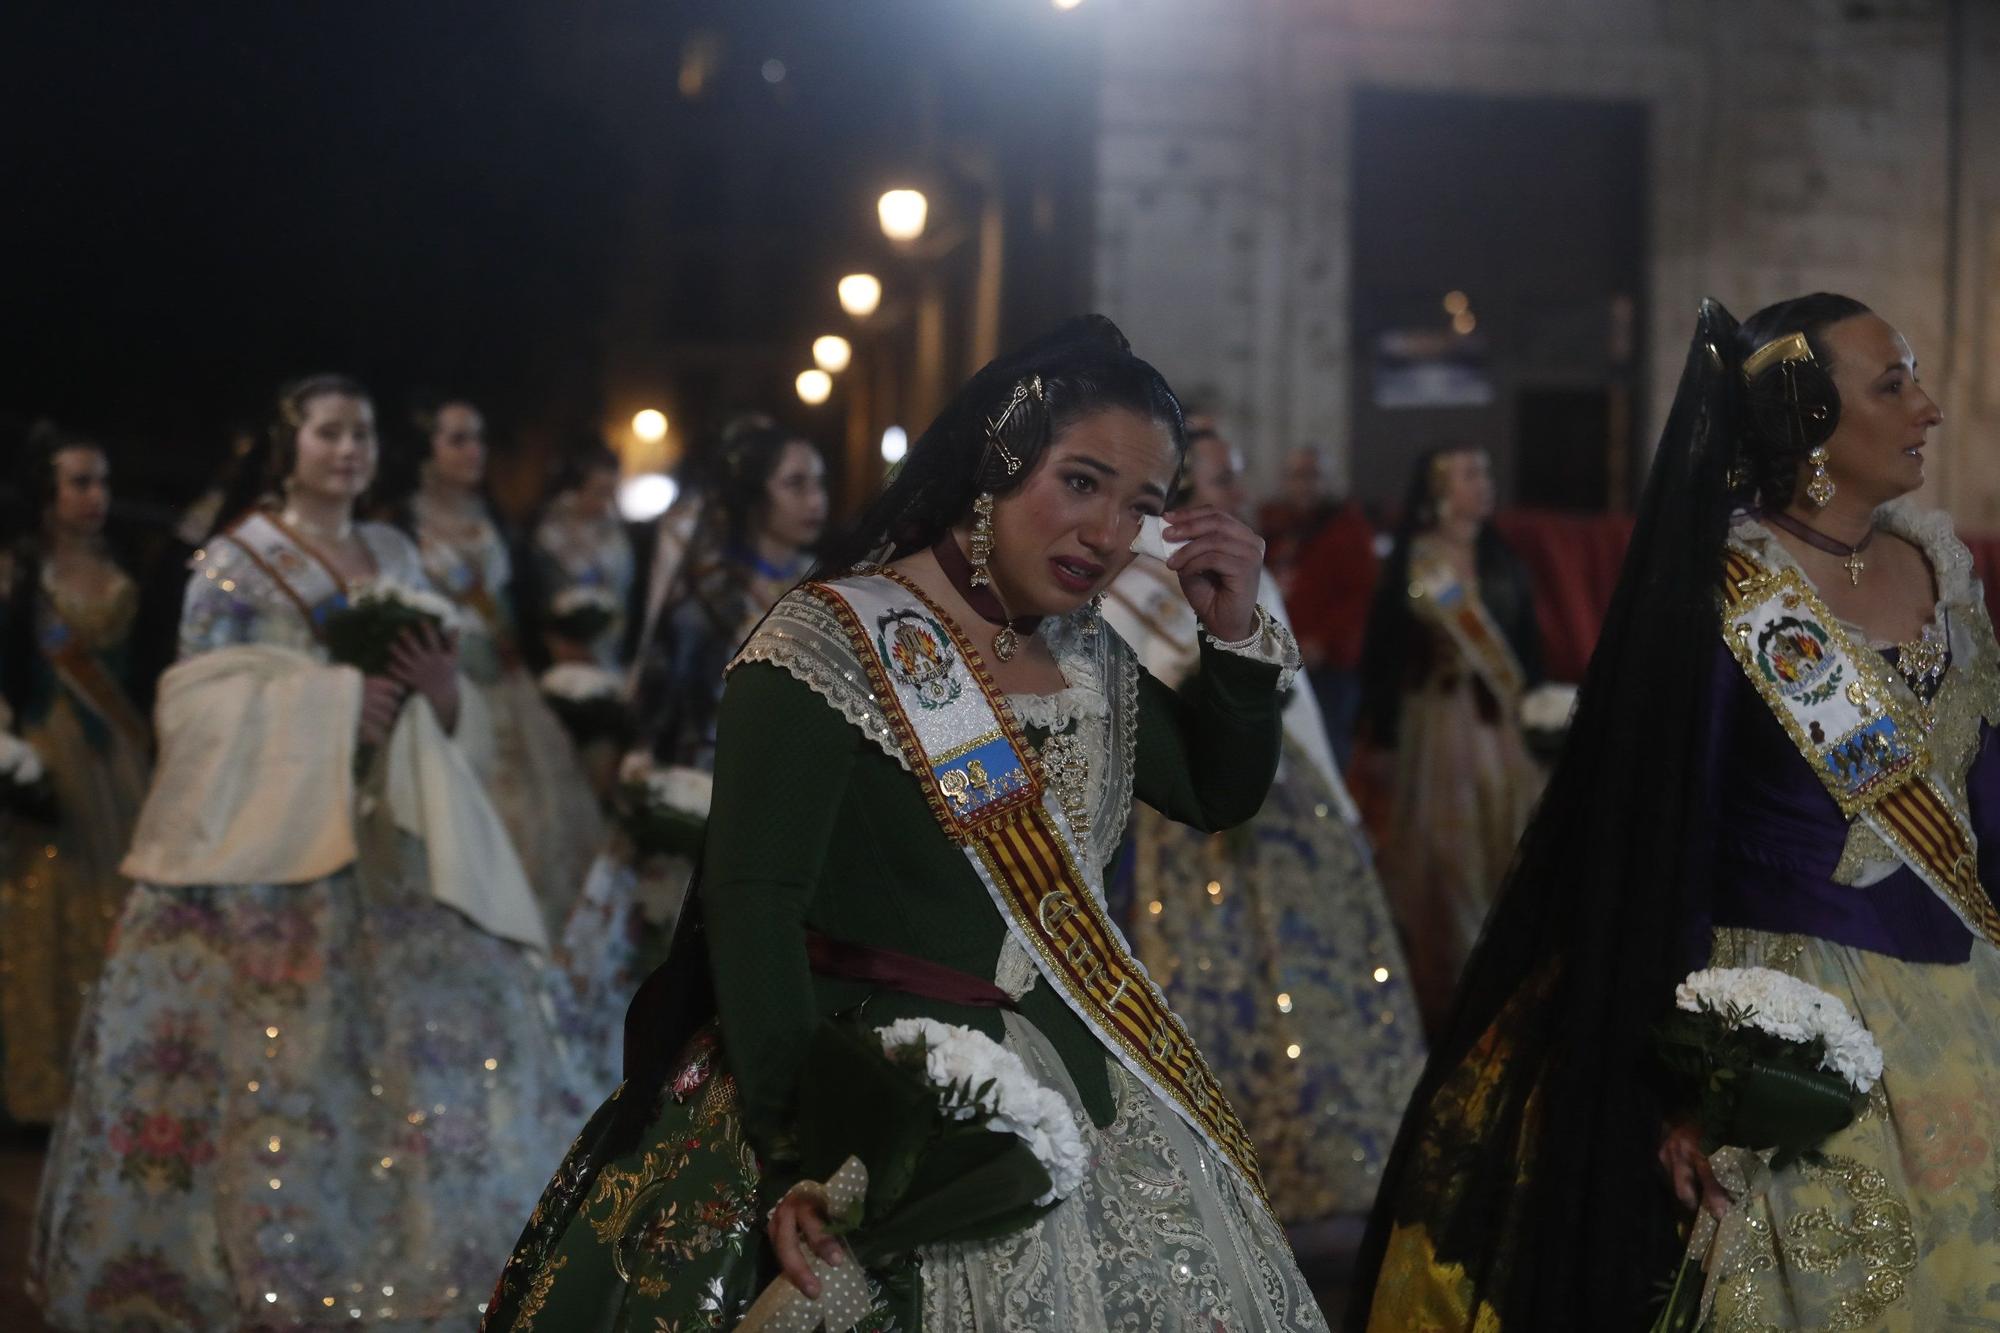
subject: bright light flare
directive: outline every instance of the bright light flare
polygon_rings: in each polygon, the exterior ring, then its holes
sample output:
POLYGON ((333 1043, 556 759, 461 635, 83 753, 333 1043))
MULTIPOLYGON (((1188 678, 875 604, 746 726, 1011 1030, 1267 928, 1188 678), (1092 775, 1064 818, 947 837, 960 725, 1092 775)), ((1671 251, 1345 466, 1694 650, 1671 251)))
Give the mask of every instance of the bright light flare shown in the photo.
POLYGON ((648 408, 637 412, 632 419, 631 425, 634 435, 639 439, 648 443, 655 443, 665 438, 668 428, 668 420, 663 413, 655 409, 648 408))
POLYGON ((661 473, 647 473, 628 478, 620 483, 617 500, 620 515, 626 522, 643 523, 653 521, 671 507, 678 495, 678 487, 673 478, 661 473))
POLYGON ((1454 290, 1447 293, 1443 300, 1443 307, 1446 313, 1453 316, 1457 316, 1467 312, 1470 308, 1469 299, 1463 291, 1454 290))
POLYGON ((907 456, 909 445, 907 431, 899 425, 891 425, 884 431, 880 447, 881 457, 887 463, 892 465, 900 462, 907 456))
POLYGON ((1084 0, 1052 0, 1053 7, 1060 11, 1070 11, 1079 7, 1084 0))
POLYGON ((817 406, 827 402, 832 390, 832 377, 826 371, 817 368, 803 371, 796 377, 795 386, 799 398, 808 405, 817 406))
POLYGON ((863 319, 875 313, 881 302, 883 291, 881 282, 872 274, 858 273, 841 277, 837 289, 840 305, 847 314, 858 319, 863 319))
POLYGON ((837 335, 825 335, 815 339, 812 345, 812 353, 815 364, 821 370, 831 374, 839 374, 848 368, 852 360, 852 347, 848 340, 837 335))
POLYGON ((922 192, 914 189, 895 189, 884 193, 878 201, 878 216, 883 234, 892 241, 907 242, 920 238, 925 230, 928 212, 928 200, 922 192))

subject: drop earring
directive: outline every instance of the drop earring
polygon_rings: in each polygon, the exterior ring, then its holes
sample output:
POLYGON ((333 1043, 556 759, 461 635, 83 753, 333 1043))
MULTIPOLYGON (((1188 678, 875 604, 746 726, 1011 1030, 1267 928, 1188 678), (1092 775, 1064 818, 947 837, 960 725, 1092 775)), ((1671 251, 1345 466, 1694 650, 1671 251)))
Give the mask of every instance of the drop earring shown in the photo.
POLYGON ((1834 497, 1837 488, 1827 472, 1828 453, 1825 445, 1814 447, 1806 456, 1812 472, 1805 488, 1807 498, 1815 508, 1824 509, 1834 497))
POLYGON ((970 538, 969 562, 972 568, 970 583, 973 587, 991 586, 989 563, 993 549, 993 517, 994 498, 991 492, 981 492, 975 499, 973 507, 975 518, 970 538))

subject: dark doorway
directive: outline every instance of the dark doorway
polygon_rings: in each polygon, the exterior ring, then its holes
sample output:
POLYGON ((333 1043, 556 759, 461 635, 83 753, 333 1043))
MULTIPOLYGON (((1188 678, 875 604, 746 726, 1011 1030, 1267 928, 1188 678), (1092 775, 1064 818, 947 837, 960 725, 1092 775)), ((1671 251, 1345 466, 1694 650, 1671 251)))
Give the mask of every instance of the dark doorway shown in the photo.
POLYGON ((1504 503, 1592 510, 1627 506, 1642 351, 1635 331, 1643 327, 1647 109, 1637 102, 1488 97, 1364 89, 1356 92, 1353 168, 1353 478, 1358 495, 1391 502, 1402 494, 1414 456, 1440 444, 1482 444, 1493 454, 1504 503))

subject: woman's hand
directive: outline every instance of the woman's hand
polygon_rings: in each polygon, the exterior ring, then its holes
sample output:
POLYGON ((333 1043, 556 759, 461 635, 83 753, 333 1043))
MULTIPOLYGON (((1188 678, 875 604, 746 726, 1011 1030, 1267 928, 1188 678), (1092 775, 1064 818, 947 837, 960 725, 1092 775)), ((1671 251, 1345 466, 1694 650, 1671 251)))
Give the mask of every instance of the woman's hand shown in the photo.
POLYGON ((447 733, 455 731, 459 705, 456 643, 433 626, 427 624, 407 630, 391 651, 390 677, 408 690, 426 697, 447 733))
POLYGON ((1732 1201, 1716 1179, 1707 1156, 1699 1147, 1699 1130, 1691 1123, 1685 1122, 1669 1127, 1658 1149, 1658 1160, 1680 1202, 1691 1211, 1699 1205, 1719 1219, 1726 1213, 1732 1201))
POLYGON ((1200 505, 1167 513, 1166 539, 1188 543, 1166 563, 1178 574, 1183 593, 1205 630, 1225 643, 1246 640, 1256 627, 1256 606, 1265 542, 1237 518, 1213 506, 1200 505))
POLYGON ((407 692, 403 684, 386 676, 366 676, 364 680, 358 735, 359 742, 366 747, 380 748, 390 733, 407 692))
POLYGON ((827 1234, 826 1202, 824 1194, 809 1187, 792 1190, 773 1210, 767 1225, 767 1231, 785 1276, 808 1298, 818 1298, 821 1286, 808 1264, 808 1247, 830 1266, 845 1262, 846 1252, 839 1240, 827 1234))

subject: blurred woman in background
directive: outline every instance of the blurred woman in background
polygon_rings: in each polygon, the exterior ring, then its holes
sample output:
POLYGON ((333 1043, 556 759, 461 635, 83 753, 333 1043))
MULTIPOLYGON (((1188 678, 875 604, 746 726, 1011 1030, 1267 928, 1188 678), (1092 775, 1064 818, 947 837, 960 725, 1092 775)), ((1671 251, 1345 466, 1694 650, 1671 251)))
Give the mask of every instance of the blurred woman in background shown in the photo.
POLYGON ((94 441, 42 422, 29 437, 24 493, 37 508, 36 523, 15 546, 0 621, 6 703, 16 730, 37 752, 53 793, 53 826, 18 814, 5 833, 0 871, 0 1095, 7 1118, 32 1123, 52 1123, 65 1102, 71 1037, 129 886, 117 869, 144 795, 151 742, 147 721, 130 697, 131 632, 138 603, 138 587, 106 547, 103 533, 110 502, 108 456, 94 441))
POLYGON ((557 662, 591 662, 608 671, 618 669, 635 573, 635 554, 616 507, 621 465, 615 452, 593 436, 565 456, 552 482, 552 495, 534 527, 530 549, 532 608, 548 657, 557 662), (564 631, 560 624, 584 604, 602 608, 601 627, 585 638, 564 631))
POLYGON ((1396 542, 1378 587, 1364 650, 1361 739, 1370 751, 1361 774, 1388 789, 1388 825, 1379 838, 1383 873, 1402 934, 1427 1031, 1436 1031, 1544 779, 1526 747, 1519 720, 1519 701, 1540 675, 1539 640, 1526 572, 1492 527, 1494 492, 1489 457, 1480 448, 1452 447, 1428 452, 1416 464, 1396 542))
POLYGON ((428 579, 460 609, 459 662, 464 675, 483 693, 492 722, 493 754, 483 776, 552 929, 558 931, 577 895, 604 830, 600 812, 573 744, 523 666, 510 604, 511 560, 484 491, 488 457, 484 417, 470 401, 449 398, 423 405, 412 416, 419 442, 411 489, 395 517, 416 536, 428 579))
POLYGON ((449 735, 479 700, 461 685, 451 639, 431 627, 403 631, 378 675, 334 662, 327 629, 369 585, 391 582, 432 600, 415 543, 388 525, 352 521, 378 460, 372 401, 352 379, 322 374, 284 389, 251 495, 198 557, 185 599, 180 661, 160 682, 160 762, 122 869, 134 879, 108 961, 78 1030, 74 1093, 50 1146, 30 1262, 30 1281, 56 1327, 78 1333, 140 1328, 178 1332, 302 1326, 403 1330, 470 1327, 515 1223, 571 1129, 574 1079, 543 1006, 544 923, 497 816, 449 735))

